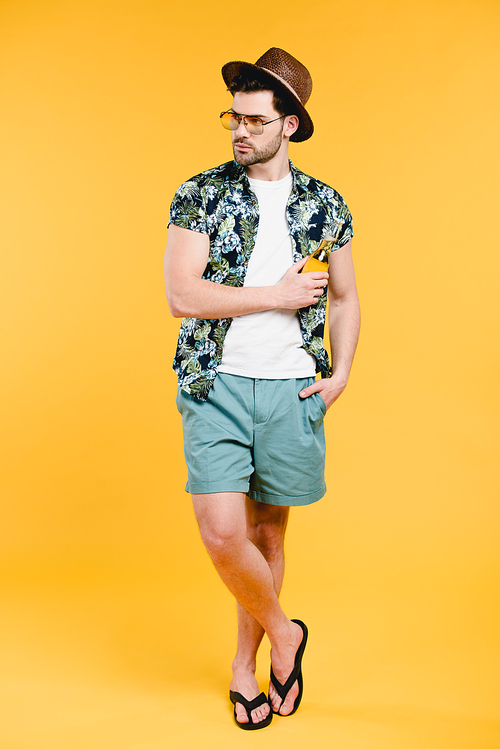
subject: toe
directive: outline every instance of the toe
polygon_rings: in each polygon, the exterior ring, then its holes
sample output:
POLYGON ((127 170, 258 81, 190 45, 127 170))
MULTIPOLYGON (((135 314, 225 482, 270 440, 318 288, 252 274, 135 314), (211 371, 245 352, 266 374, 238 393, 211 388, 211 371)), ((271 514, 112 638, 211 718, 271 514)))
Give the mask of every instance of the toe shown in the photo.
POLYGON ((236 708, 236 717, 239 723, 248 723, 249 721, 247 712, 243 705, 239 704, 241 703, 236 703, 235 710, 236 708))
POLYGON ((281 698, 277 692, 276 692, 275 688, 271 682, 269 688, 269 698, 273 711, 276 713, 279 709, 282 702, 281 698))
POLYGON ((251 713, 253 722, 256 723, 262 722, 268 716, 270 708, 266 705, 264 705, 256 709, 251 713))

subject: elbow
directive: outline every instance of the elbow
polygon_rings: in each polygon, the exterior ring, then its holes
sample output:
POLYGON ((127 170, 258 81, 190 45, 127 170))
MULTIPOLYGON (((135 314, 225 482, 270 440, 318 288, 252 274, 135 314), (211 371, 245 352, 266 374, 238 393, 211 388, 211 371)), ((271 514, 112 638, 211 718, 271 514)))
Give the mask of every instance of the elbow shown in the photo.
POLYGON ((180 318, 189 316, 185 308, 182 303, 182 300, 178 299, 171 295, 167 294, 167 300, 169 308, 171 315, 175 318, 180 318))
POLYGON ((170 312, 174 318, 195 317, 199 316, 198 311, 195 306, 193 296, 187 293, 180 293, 167 288, 166 290, 167 300, 170 312))
POLYGON ((165 290, 168 304, 171 315, 175 318, 192 317, 196 317, 195 303, 196 295, 193 289, 194 284, 189 277, 184 279, 180 282, 172 278, 165 272, 165 290))
POLYGON ((173 317, 176 318, 183 318, 189 316, 185 314, 179 309, 169 305, 170 312, 173 317))
POLYGON ((186 316, 183 305, 181 295, 175 292, 175 290, 165 281, 165 290, 168 304, 171 315, 175 318, 180 318, 186 316))
POLYGON ((191 318, 200 318, 205 317, 204 313, 203 305, 200 300, 200 290, 199 279, 195 276, 187 276, 180 281, 171 279, 166 274, 165 279, 165 290, 169 309, 173 317, 178 318, 190 317, 191 318))

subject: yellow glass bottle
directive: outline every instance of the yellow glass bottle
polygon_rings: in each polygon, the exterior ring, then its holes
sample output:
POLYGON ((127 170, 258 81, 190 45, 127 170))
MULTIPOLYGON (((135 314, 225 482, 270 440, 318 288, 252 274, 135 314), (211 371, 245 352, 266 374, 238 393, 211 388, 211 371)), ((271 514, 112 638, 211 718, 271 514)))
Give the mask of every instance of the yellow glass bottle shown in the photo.
POLYGON ((334 240, 323 240, 315 252, 312 253, 301 270, 301 272, 313 272, 315 271, 328 272, 329 255, 331 253, 334 242, 334 240))

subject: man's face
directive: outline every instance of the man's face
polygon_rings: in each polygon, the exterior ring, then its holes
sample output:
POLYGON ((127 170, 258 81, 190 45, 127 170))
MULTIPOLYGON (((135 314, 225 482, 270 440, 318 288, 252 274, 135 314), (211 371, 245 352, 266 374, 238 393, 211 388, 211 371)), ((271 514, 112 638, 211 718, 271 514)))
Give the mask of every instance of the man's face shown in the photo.
MULTIPOLYGON (((283 127, 284 119, 280 119, 265 126, 261 135, 250 134, 242 122, 236 131, 231 131, 234 156, 236 162, 244 166, 268 162, 277 154, 284 143, 283 138, 283 127)), ((274 120, 281 116, 273 107, 273 93, 269 91, 259 91, 255 92, 237 92, 234 96, 232 110, 237 114, 257 116, 264 121, 274 120)))

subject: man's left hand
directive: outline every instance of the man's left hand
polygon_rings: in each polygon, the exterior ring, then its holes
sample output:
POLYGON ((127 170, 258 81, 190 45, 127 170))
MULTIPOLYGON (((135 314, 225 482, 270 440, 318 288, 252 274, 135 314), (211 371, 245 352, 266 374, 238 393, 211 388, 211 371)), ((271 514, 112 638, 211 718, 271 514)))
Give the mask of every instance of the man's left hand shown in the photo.
POLYGON ((342 393, 347 385, 347 380, 331 376, 333 377, 320 379, 316 381, 311 385, 300 392, 299 397, 303 399, 308 397, 318 391, 325 402, 327 409, 335 402, 342 393))

